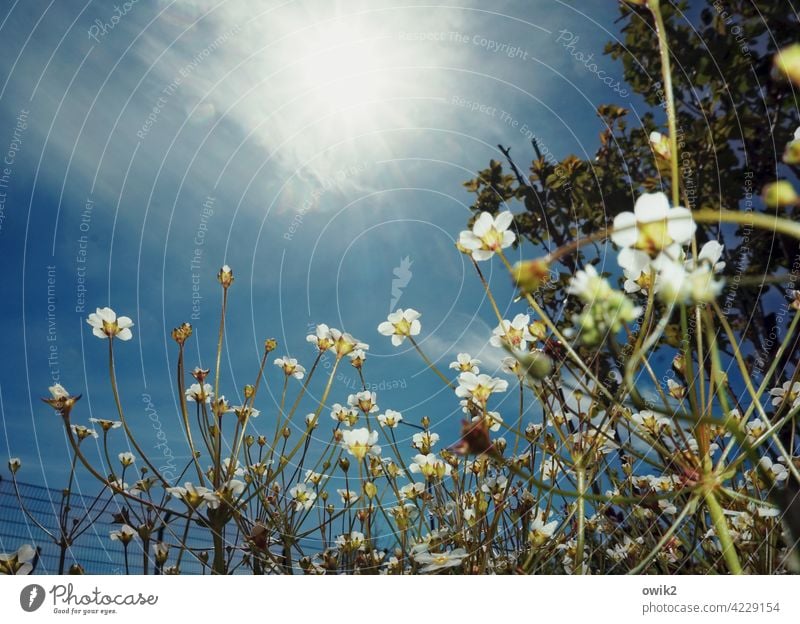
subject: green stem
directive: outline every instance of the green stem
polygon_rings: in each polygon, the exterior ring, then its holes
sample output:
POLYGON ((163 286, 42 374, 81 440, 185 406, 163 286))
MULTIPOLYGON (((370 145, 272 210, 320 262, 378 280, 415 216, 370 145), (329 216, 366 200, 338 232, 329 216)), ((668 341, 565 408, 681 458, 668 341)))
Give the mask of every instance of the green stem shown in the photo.
POLYGON ((706 505, 709 511, 714 528, 721 545, 722 553, 729 570, 732 574, 741 575, 743 571, 725 519, 723 510, 712 491, 708 488, 704 494, 706 505))

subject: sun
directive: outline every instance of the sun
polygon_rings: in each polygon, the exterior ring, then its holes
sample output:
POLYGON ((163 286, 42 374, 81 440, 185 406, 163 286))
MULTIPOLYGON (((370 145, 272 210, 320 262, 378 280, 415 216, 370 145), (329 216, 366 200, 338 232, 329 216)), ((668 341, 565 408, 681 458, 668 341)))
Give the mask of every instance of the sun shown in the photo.
POLYGON ((314 25, 304 38, 303 49, 297 61, 294 75, 297 82, 297 89, 308 94, 314 100, 311 104, 321 111, 342 112, 354 106, 370 102, 377 102, 391 95, 393 91, 391 81, 392 48, 386 37, 371 31, 357 20, 349 22, 342 17, 330 21, 314 25))

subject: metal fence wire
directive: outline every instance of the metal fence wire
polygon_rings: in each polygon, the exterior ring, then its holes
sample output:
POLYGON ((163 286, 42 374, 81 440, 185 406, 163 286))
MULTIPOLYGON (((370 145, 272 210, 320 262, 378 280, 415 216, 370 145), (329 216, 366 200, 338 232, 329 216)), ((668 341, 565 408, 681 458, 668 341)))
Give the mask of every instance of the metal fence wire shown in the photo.
MULTIPOLYGON (((11 480, 0 477, 0 553, 13 553, 23 544, 30 544, 40 552, 33 574, 57 574, 59 570, 60 548, 50 536, 21 510, 20 498, 26 512, 55 537, 59 535, 58 517, 63 491, 17 481, 19 499, 11 480)), ((114 522, 114 516, 123 510, 115 499, 110 500, 107 492, 92 509, 96 494, 73 491, 70 496, 70 518, 83 519, 88 514, 97 519, 70 546, 66 554, 64 572, 74 563, 80 564, 87 574, 125 574, 124 550, 120 542, 111 540, 109 533, 120 528, 120 524, 114 522)), ((141 574, 143 570, 142 541, 135 540, 128 547, 130 574, 141 574)), ((189 531, 187 543, 190 547, 211 550, 212 546, 207 534, 198 528, 189 531)), ((194 557, 184 555, 180 567, 182 574, 203 574, 203 567, 194 557)), ((163 535, 166 542, 174 542, 169 535, 163 535)), ((150 562, 150 574, 154 569, 154 563, 150 562)), ((173 563, 171 554, 166 566, 173 563)))

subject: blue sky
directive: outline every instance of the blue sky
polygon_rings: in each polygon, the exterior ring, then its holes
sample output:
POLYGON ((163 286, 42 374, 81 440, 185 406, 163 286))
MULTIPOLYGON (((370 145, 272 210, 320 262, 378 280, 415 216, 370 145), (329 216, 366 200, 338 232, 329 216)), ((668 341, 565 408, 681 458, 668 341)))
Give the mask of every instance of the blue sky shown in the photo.
MULTIPOLYGON (((521 163, 528 163, 530 132, 556 157, 593 154, 601 128, 594 111, 600 103, 618 103, 642 113, 639 101, 611 90, 573 54, 594 54, 598 68, 619 81, 622 66, 601 55, 604 43, 614 36, 615 3, 510 2, 458 2, 444 8, 418 2, 302 0, 251 3, 204 0, 121 3, 118 13, 106 3, 5 2, 0 21, 5 52, 0 60, 0 147, 8 161, 0 235, 6 278, 0 283, 2 335, 0 453, 23 458, 22 479, 58 487, 69 455, 60 422, 39 400, 55 380, 83 396, 73 420, 114 416, 106 370, 106 345, 93 337, 84 319, 95 307, 107 305, 135 320, 134 341, 117 346, 121 390, 128 416, 145 450, 159 443, 142 399, 149 396, 177 463, 186 458, 173 388, 175 349, 169 330, 186 320, 196 327, 187 365, 212 365, 219 304, 216 270, 227 261, 236 273, 223 374, 225 395, 233 401, 255 374, 264 338, 278 338, 278 355, 288 353, 309 367, 315 355, 304 337, 316 322, 343 328, 371 345, 366 380, 381 387, 377 401, 415 423, 426 414, 454 439, 461 416, 457 401, 408 349, 395 349, 375 329, 391 309, 393 272, 407 257, 412 275, 395 305, 422 311, 422 347, 444 367, 461 350, 482 358, 492 373, 501 355, 486 345, 495 323, 476 276, 452 246, 469 215, 470 196, 460 184, 498 155, 496 143, 508 144, 521 163)), ((271 366, 268 391, 260 396, 258 427, 270 432, 280 382, 271 366)), ((503 307, 513 316, 512 293, 498 263, 484 266, 503 307)), ((343 378, 329 400, 344 403, 353 385, 343 378)))

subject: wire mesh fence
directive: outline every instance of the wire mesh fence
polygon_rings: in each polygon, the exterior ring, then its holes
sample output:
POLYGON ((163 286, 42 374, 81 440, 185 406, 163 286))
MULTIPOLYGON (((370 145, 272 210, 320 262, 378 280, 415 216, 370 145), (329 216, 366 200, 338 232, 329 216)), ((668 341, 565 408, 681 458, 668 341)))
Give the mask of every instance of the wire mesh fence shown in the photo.
MULTIPOLYGON (((60 568, 66 573, 72 564, 80 564, 88 574, 125 574, 125 551, 120 542, 111 540, 108 535, 121 526, 114 516, 124 511, 117 501, 106 492, 98 498, 97 493, 71 492, 69 499, 69 527, 74 522, 81 522, 78 536, 65 551, 62 564, 62 552, 56 540, 59 536, 59 515, 62 511, 63 491, 17 481, 17 489, 11 480, 0 477, 0 553, 12 553, 23 544, 31 544, 40 552, 33 574, 58 574, 60 568)), ((128 547, 129 572, 135 574, 143 572, 143 547, 141 541, 135 540, 128 547)), ((186 542, 190 548, 211 549, 211 544, 206 532, 197 528, 189 531, 186 542)), ((181 574, 203 574, 203 565, 192 556, 184 556, 180 564, 181 574)), ((171 535, 155 534, 152 540, 172 542, 171 535)), ((154 566, 151 560, 148 567, 152 574, 154 566)), ((152 559, 152 551, 147 555, 152 559)))

